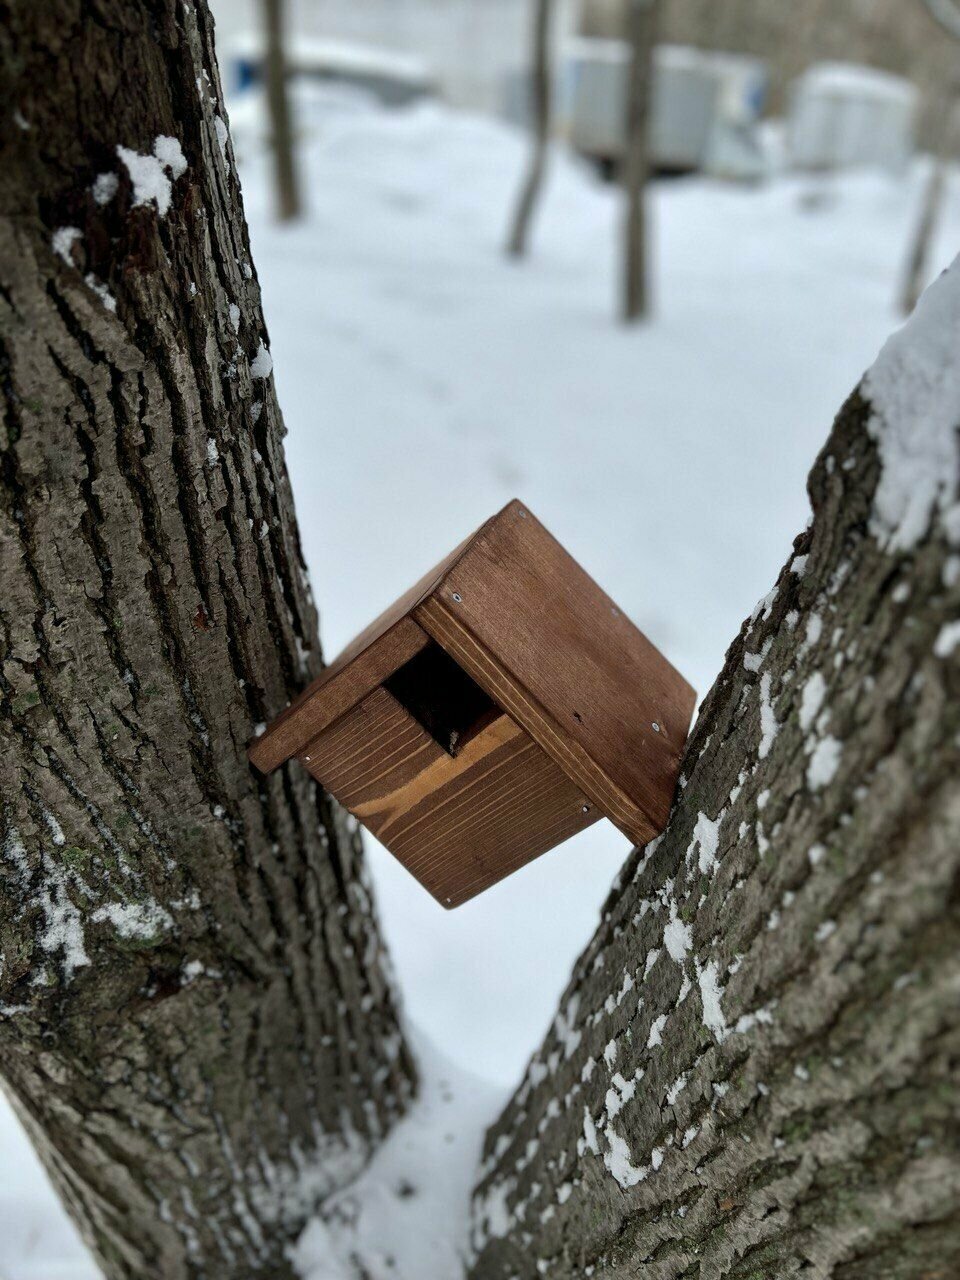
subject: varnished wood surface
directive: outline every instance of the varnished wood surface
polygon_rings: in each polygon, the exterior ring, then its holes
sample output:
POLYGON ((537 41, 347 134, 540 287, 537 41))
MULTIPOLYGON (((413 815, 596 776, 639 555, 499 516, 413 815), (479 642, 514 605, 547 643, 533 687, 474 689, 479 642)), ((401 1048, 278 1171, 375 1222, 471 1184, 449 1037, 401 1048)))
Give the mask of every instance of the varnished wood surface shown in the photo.
POLYGON ((295 755, 386 844, 444 905, 455 905, 604 813, 633 841, 644 844, 661 831, 669 814, 695 697, 689 684, 526 508, 515 500, 487 522, 368 627, 250 749, 251 762, 266 772, 295 755), (459 754, 451 756, 425 727, 443 721, 429 700, 446 696, 424 659, 429 643, 439 644, 495 703, 492 723, 476 726, 459 754), (403 706, 381 686, 417 654, 426 675, 403 706))
POLYGON ((483 688, 518 721, 625 833, 640 843, 653 837, 666 823, 695 700, 691 686, 521 503, 513 501, 480 531, 434 589, 414 610, 414 617, 432 637, 447 648, 483 688))
POLYGON ((447 648, 473 677, 518 723, 522 721, 530 736, 558 765, 566 775, 581 787, 585 795, 635 843, 642 844, 654 837, 659 829, 632 798, 615 787, 605 773, 579 744, 572 740, 503 667, 491 660, 486 651, 452 614, 445 610, 441 602, 431 598, 417 611, 424 627, 447 648))
POLYGON ((599 818, 602 814, 511 718, 501 713, 482 728, 455 757, 447 754, 386 690, 380 687, 310 744, 301 757, 306 766, 407 868, 445 908, 457 906, 599 818))
POLYGON ((333 663, 283 712, 275 719, 264 734, 248 746, 248 758, 261 772, 268 773, 302 749, 306 743, 359 702, 369 692, 428 644, 427 634, 409 617, 401 616, 393 625, 364 644, 354 641, 355 655, 347 658, 347 650, 333 663))
POLYGON ((306 742, 359 701, 417 652, 426 642, 426 636, 417 633, 410 615, 415 606, 429 594, 469 547, 473 540, 499 517, 494 516, 455 548, 353 639, 304 691, 272 721, 263 735, 248 745, 248 757, 260 771, 268 773, 299 752, 306 742))

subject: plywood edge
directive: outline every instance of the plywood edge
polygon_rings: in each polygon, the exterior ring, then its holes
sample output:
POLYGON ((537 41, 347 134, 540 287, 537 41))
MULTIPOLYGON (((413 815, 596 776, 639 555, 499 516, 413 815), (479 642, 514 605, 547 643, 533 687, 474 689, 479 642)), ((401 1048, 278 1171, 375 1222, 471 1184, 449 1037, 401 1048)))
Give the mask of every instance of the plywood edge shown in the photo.
POLYGON ((582 746, 578 744, 461 622, 440 593, 435 591, 417 606, 413 615, 424 631, 445 648, 471 676, 538 744, 599 809, 630 839, 643 845, 656 836, 663 827, 662 815, 649 815, 634 798, 625 793, 582 746))
POLYGON ((371 638, 363 647, 350 646, 275 719, 264 733, 248 745, 248 759, 261 773, 269 773, 298 753, 321 732, 351 709, 427 644, 428 636, 411 617, 402 614, 398 620, 376 634, 368 627, 371 638))

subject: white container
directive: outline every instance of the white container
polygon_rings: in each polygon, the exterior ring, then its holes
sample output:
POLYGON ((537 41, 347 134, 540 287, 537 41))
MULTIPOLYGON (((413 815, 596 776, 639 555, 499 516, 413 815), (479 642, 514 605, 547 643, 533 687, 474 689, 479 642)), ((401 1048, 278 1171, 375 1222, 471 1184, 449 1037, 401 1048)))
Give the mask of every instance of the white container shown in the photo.
MULTIPOLYGON (((767 74, 763 62, 750 57, 709 52, 685 46, 662 45, 655 48, 650 130, 651 159, 658 168, 677 172, 700 171, 723 177, 748 178, 759 176, 764 168, 759 136, 759 120, 766 92, 767 74)), ((625 142, 625 115, 630 56, 629 48, 624 41, 583 37, 569 42, 565 48, 562 96, 566 107, 566 131, 573 147, 582 153, 606 162, 615 162, 622 156, 625 142)))
MULTIPOLYGON (((287 41, 286 54, 288 70, 291 75, 350 85, 368 91, 386 105, 400 105, 435 93, 435 83, 428 67, 420 58, 357 42, 334 39, 320 39, 307 36, 296 36, 287 41)), ((264 44, 260 35, 251 33, 234 38, 228 54, 234 77, 234 90, 238 92, 263 81, 264 44)))
POLYGON ((870 166, 900 169, 908 162, 914 151, 914 128, 919 99, 917 87, 900 77, 870 67, 841 63, 820 63, 810 68, 791 85, 788 121, 788 159, 793 168, 811 171, 870 166))

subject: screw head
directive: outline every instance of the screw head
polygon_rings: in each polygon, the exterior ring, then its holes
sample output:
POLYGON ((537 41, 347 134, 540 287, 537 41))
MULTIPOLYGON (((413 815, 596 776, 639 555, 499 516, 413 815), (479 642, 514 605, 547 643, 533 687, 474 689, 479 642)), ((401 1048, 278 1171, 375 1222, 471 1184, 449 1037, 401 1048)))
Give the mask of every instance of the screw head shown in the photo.
POLYGON ((581 806, 581 813, 587 813, 590 811, 590 807, 587 803, 581 806))
POLYGON ((657 733, 661 733, 661 728, 658 722, 653 722, 652 725, 653 730, 657 733))
POLYGON ((462 597, 460 593, 455 591, 451 593, 452 598, 455 603, 462 603, 462 597))

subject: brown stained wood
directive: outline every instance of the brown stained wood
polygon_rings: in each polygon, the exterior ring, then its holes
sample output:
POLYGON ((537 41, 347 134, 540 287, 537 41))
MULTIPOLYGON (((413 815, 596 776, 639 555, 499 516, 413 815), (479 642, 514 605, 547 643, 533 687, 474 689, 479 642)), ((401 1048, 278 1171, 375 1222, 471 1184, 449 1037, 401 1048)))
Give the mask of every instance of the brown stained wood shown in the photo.
POLYGON ((494 662, 453 614, 449 613, 440 601, 433 599, 426 602, 418 613, 425 629, 448 649, 479 684, 517 721, 523 721, 532 738, 562 769, 568 777, 575 778, 587 797, 636 844, 646 844, 659 830, 630 798, 611 786, 609 778, 577 743, 571 741, 554 719, 546 713, 504 669, 494 662))
POLYGON ((633 842, 645 844, 662 830, 670 810, 695 697, 691 687, 523 505, 515 500, 487 522, 370 625, 249 749, 250 760, 265 773, 297 754, 310 771, 386 845, 445 906, 457 905, 605 813, 633 842))
POLYGON ((500 713, 478 730, 454 757, 443 750, 424 729, 382 686, 308 745, 301 757, 304 764, 407 868, 444 907, 455 907, 598 819, 602 814, 510 717, 500 713))
POLYGON ((494 517, 462 542, 356 636, 321 673, 270 725, 264 734, 249 744, 247 757, 261 772, 269 773, 301 750, 308 741, 359 701, 425 645, 428 637, 417 628, 411 617, 414 607, 431 592, 469 547, 473 540, 499 517, 494 517))
POLYGON ((414 611, 414 617, 431 636, 451 652, 480 685, 508 711, 628 836, 641 843, 652 838, 667 821, 695 697, 695 691, 523 505, 514 501, 483 527, 429 596, 414 611))
POLYGON ((427 644, 428 636, 410 617, 402 616, 376 635, 372 626, 346 650, 283 712, 275 719, 264 734, 249 745, 248 754, 251 763, 262 772, 268 773, 302 749, 306 743, 350 709, 427 644))

